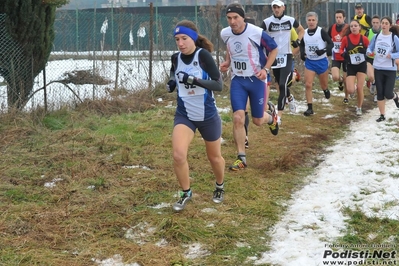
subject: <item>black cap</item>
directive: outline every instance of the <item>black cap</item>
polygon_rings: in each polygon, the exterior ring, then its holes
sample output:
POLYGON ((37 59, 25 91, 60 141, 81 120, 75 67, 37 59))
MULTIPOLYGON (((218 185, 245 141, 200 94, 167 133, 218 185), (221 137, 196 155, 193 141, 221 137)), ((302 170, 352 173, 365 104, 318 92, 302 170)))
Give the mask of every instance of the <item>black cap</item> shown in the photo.
POLYGON ((361 3, 357 3, 356 5, 355 3, 355 8, 363 8, 362 4, 361 3))

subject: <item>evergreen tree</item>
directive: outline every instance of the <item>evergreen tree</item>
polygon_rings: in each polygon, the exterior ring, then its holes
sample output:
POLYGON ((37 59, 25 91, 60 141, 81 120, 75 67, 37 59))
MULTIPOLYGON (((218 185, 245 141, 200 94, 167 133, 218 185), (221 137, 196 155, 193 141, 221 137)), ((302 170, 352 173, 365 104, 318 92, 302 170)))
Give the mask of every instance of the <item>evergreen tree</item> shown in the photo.
POLYGON ((6 14, 5 20, 0 21, 0 73, 7 82, 7 94, 9 107, 23 108, 27 102, 32 92, 35 77, 43 70, 46 64, 52 48, 54 37, 54 31, 53 27, 56 8, 68 2, 68 0, 1 0, 0 5, 0 14, 6 14))

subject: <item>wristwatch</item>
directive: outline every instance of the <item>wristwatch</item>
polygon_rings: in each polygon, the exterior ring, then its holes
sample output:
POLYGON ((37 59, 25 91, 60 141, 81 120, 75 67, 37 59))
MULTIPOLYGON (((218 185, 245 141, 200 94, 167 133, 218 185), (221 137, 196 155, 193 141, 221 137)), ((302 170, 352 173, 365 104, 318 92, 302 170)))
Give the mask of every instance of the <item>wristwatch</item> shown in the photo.
POLYGON ((269 73, 269 69, 265 67, 264 70, 267 72, 265 73, 269 73))
POLYGON ((191 85, 193 85, 193 84, 195 77, 191 75, 189 75, 187 79, 187 83, 191 85))

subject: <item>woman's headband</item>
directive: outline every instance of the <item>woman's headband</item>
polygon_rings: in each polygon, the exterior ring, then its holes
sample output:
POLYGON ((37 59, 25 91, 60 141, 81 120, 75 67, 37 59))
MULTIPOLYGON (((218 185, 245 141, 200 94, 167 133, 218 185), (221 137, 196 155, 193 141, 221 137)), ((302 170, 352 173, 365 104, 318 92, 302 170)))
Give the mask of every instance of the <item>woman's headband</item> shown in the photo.
POLYGON ((184 34, 188 36, 194 40, 195 43, 198 38, 198 33, 190 28, 183 26, 176 26, 175 30, 174 31, 174 36, 178 34, 184 34))

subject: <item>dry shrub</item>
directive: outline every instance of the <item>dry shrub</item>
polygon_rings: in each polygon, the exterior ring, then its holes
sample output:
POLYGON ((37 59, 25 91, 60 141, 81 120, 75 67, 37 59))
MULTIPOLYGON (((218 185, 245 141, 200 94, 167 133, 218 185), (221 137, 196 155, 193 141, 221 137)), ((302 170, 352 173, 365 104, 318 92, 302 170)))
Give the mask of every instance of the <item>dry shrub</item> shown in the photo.
POLYGON ((152 99, 150 90, 142 90, 137 92, 129 93, 123 93, 124 95, 120 97, 115 96, 110 99, 104 99, 106 98, 95 100, 86 99, 76 107, 76 111, 90 110, 103 115, 120 114, 124 113, 143 112, 152 108, 154 108, 155 103, 155 99, 152 99))
POLYGON ((68 72, 64 73, 67 77, 59 82, 65 82, 66 84, 71 83, 77 85, 89 84, 102 85, 106 85, 111 83, 111 81, 97 74, 96 74, 89 70, 74 70, 76 71, 68 72))

